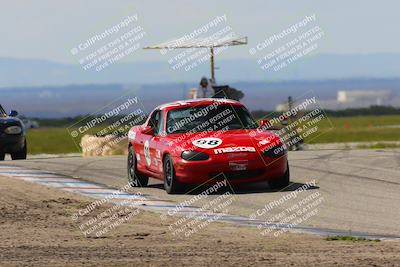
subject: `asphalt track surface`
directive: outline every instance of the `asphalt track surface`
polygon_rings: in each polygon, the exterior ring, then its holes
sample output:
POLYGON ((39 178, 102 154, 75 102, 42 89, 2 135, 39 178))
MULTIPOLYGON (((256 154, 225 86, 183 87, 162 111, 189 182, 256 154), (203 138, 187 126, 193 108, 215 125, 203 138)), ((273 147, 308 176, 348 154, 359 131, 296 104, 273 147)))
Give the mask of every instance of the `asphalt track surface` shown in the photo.
MULTIPOLYGON (((248 217, 272 202, 280 200, 311 181, 315 180, 316 186, 295 194, 297 196, 288 200, 268 211, 268 215, 260 216, 256 219, 266 220, 297 204, 302 200, 317 192, 319 196, 323 198, 317 207, 317 212, 301 224, 312 227, 342 230, 351 232, 362 232, 386 235, 400 235, 400 150, 318 150, 316 151, 299 151, 289 152, 289 158, 292 184, 283 191, 276 191, 269 188, 267 183, 254 184, 239 188, 230 189, 234 197, 229 207, 230 214, 248 217)), ((112 156, 110 157, 69 157, 30 159, 23 161, 3 161, 0 165, 18 166, 52 172, 106 185, 110 187, 119 188, 126 185, 126 156, 112 156)), ((150 179, 150 185, 145 188, 141 188, 139 192, 178 203, 191 199, 204 189, 198 189, 188 194, 178 195, 168 195, 163 189, 161 180, 150 179)), ((207 202, 214 199, 225 191, 208 196, 207 202)), ((196 203, 201 206, 203 199, 196 203)))

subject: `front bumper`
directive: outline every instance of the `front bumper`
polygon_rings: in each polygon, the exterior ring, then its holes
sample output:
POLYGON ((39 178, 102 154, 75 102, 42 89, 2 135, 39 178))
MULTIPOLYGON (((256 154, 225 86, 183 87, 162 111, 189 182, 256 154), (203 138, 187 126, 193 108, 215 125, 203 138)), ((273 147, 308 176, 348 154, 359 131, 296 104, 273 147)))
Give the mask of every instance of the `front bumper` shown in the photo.
POLYGON ((209 183, 214 183, 222 180, 227 179, 230 184, 237 184, 250 183, 273 180, 282 177, 285 173, 287 169, 287 154, 286 154, 278 158, 270 158, 259 156, 251 158, 245 158, 226 160, 217 160, 213 158, 201 161, 186 161, 179 157, 174 158, 174 165, 177 179, 182 183, 198 184, 209 183))
POLYGON ((0 151, 4 153, 13 153, 19 151, 24 148, 25 142, 25 136, 21 134, 17 135, 8 135, 10 134, 1 133, 0 136, 0 151))

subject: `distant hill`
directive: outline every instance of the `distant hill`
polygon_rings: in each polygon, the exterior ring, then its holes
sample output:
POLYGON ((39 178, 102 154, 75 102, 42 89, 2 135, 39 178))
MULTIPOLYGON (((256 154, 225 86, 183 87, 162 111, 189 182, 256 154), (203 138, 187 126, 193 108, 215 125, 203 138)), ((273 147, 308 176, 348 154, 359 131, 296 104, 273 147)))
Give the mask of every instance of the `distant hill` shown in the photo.
MULTIPOLYGON (((0 103, 7 109, 15 109, 28 116, 52 118, 90 114, 95 112, 116 99, 138 96, 142 109, 149 111, 159 104, 186 98, 188 89, 197 86, 197 82, 181 83, 135 84, 97 84, 30 87, 6 87, 0 88, 0 103)), ((395 94, 400 95, 400 79, 344 79, 342 80, 290 81, 278 82, 233 82, 229 84, 233 87, 239 89, 245 93, 243 101, 251 110, 273 110, 277 104, 287 100, 287 96, 299 97, 312 90, 320 100, 329 100, 336 99, 338 90, 355 90, 359 89, 370 90, 390 90, 395 94)))
MULTIPOLYGON (((92 70, 84 71, 78 64, 63 64, 42 60, 28 59, 0 58, 0 87, 42 86, 55 85, 82 84, 144 84, 190 82, 197 82, 201 76, 209 75, 209 66, 208 61, 191 71, 179 70, 172 70, 168 63, 167 58, 163 61, 153 62, 142 62, 122 63, 113 65, 100 72, 92 70)), ((257 64, 256 60, 220 60, 216 57, 216 65, 218 69, 216 73, 218 82, 259 81, 306 80, 344 79, 363 78, 387 78, 400 77, 400 54, 337 55, 317 55, 298 60, 279 72, 261 70, 257 64)))

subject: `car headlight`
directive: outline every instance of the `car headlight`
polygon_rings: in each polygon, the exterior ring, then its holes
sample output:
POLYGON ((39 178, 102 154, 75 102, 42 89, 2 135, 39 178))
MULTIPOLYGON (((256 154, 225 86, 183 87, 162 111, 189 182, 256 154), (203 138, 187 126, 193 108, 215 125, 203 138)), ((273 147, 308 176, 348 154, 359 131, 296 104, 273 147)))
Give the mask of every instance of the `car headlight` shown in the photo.
POLYGON ((266 156, 274 158, 283 156, 284 155, 287 153, 286 146, 282 144, 278 144, 280 145, 275 145, 266 147, 263 151, 263 155, 266 156))
POLYGON ((20 134, 22 132, 22 128, 19 126, 11 126, 7 128, 3 131, 7 134, 20 134))
POLYGON ((209 159, 209 155, 205 153, 197 151, 183 151, 181 155, 182 159, 190 161, 196 161, 205 160, 209 159))

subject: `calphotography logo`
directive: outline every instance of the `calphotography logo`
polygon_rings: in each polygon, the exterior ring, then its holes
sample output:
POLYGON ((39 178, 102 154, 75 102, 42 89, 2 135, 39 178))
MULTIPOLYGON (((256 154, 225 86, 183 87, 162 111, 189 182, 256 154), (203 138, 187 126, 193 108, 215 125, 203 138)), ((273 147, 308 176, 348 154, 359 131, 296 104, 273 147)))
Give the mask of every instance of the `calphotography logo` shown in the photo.
POLYGON ((262 42, 257 44, 254 48, 250 48, 249 51, 250 55, 255 56, 261 53, 265 54, 258 58, 257 62, 261 69, 265 71, 272 71, 276 72, 285 68, 314 51, 319 47, 319 41, 325 34, 321 27, 315 24, 316 22, 316 14, 312 14, 304 17, 303 19, 278 33, 273 34, 267 38, 262 42))
POLYGON ((141 41, 147 35, 142 26, 138 25, 138 14, 133 14, 124 18, 118 23, 108 28, 103 31, 92 36, 85 41, 79 44, 75 47, 71 49, 71 54, 74 56, 79 56, 79 63, 85 71, 94 69, 99 72, 112 65, 124 58, 132 54, 141 48, 141 41))
POLYGON ((130 91, 128 94, 121 96, 98 110, 92 114, 78 120, 78 121, 68 127, 67 131, 75 144, 82 153, 86 156, 96 156, 113 154, 117 150, 125 149, 128 140, 134 140, 136 133, 131 131, 132 127, 142 124, 146 118, 146 114, 145 109, 137 96, 133 96, 130 91))
MULTIPOLYGON (((209 61, 214 65, 214 56, 221 54, 223 51, 227 50, 229 46, 239 45, 247 43, 247 38, 239 37, 228 23, 227 15, 223 14, 215 17, 208 22, 194 29, 190 32, 176 39, 159 44, 146 47, 148 49, 160 49, 161 55, 166 56, 171 53, 175 54, 167 60, 171 68, 175 71, 179 70, 192 71, 209 61), (176 49, 183 49, 183 51, 178 53, 172 51, 176 49)), ((210 78, 214 81, 214 76, 210 78)))

